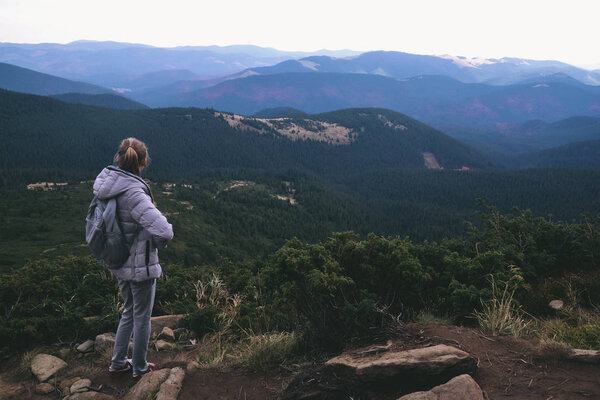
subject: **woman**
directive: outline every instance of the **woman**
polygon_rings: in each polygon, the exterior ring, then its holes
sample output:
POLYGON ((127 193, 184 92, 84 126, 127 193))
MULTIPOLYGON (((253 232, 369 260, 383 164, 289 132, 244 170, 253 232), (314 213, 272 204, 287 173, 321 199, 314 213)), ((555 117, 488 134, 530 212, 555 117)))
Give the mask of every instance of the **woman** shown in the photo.
POLYGON ((101 200, 116 197, 118 214, 122 230, 128 242, 132 244, 129 258, 120 269, 111 270, 117 279, 124 305, 121 319, 117 331, 113 354, 109 370, 110 374, 118 374, 133 369, 133 376, 136 380, 142 375, 158 368, 157 364, 147 362, 146 358, 150 333, 150 320, 154 301, 156 282, 162 271, 158 261, 158 249, 166 246, 173 236, 172 226, 156 207, 150 188, 141 177, 141 172, 147 165, 149 159, 146 144, 134 138, 129 138, 122 141, 114 158, 114 165, 104 168, 94 182, 93 191, 101 200), (133 351, 132 360, 127 358, 128 345, 133 331, 133 351))

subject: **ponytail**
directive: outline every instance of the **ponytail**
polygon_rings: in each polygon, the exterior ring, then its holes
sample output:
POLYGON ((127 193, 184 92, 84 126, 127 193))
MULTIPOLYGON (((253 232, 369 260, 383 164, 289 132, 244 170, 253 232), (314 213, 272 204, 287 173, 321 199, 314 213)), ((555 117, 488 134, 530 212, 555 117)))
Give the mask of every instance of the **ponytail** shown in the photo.
POLYGON ((149 160, 146 144, 134 138, 127 138, 122 141, 117 152, 114 157, 114 165, 121 169, 140 176, 140 165, 145 159, 147 164, 149 160))

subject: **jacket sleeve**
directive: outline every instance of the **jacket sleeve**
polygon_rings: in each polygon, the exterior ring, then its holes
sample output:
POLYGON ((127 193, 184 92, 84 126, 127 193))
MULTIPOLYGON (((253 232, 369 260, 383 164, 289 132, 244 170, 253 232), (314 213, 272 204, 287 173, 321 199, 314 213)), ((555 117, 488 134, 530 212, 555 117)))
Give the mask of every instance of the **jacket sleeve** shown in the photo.
POLYGON ((139 224, 150 233, 156 246, 161 248, 165 247, 173 237, 173 232, 172 225, 168 222, 166 218, 154 205, 151 200, 150 196, 141 189, 133 191, 129 200, 131 205, 131 215, 135 222, 139 224))

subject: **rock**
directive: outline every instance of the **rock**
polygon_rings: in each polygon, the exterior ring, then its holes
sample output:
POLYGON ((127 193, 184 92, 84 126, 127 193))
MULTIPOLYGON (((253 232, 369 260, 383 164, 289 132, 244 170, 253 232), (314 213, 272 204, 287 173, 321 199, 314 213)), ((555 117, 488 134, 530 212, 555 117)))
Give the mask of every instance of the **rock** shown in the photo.
POLYGON ((101 352, 105 350, 106 349, 111 349, 114 347, 115 339, 115 334, 111 332, 109 333, 105 333, 97 335, 95 339, 94 346, 94 350, 97 352, 101 352))
POLYGON ((91 380, 89 379, 80 379, 73 383, 70 387, 70 393, 72 394, 89 391, 89 387, 91 386, 91 380))
POLYGON ((88 340, 78 346, 77 349, 80 353, 85 353, 90 352, 95 349, 94 348, 95 341, 91 340, 88 340))
POLYGON ((476 372, 476 360, 464 351, 447 345, 438 345, 423 348, 401 351, 391 350, 367 348, 345 353, 326 362, 324 366, 295 377, 282 394, 281 399, 286 400, 336 398, 348 398, 349 393, 357 398, 374 398, 373 393, 385 388, 393 388, 399 393, 408 393, 426 390, 445 383, 456 376, 476 372))
POLYGON ((442 385, 435 387, 429 391, 412 393, 401 397, 398 400, 473 400, 484 400, 483 392, 477 383, 473 379, 472 377, 466 374, 463 374, 452 379, 448 382, 442 385))
POLYGON ((66 399, 71 400, 115 400, 115 397, 107 394, 93 391, 88 391, 86 392, 76 393, 72 395, 67 397, 66 399))
POLYGON ((555 310, 559 311, 563 309, 564 305, 564 302, 561 300, 553 300, 549 302, 549 307, 550 307, 555 310))
POLYGON ((175 336, 174 331, 170 328, 166 326, 164 326, 160 334, 158 335, 157 339, 161 339, 170 342, 174 342, 175 340, 175 336))
POLYGON ((600 363, 600 351, 594 350, 572 349, 570 353, 567 357, 568 359, 585 363, 591 363, 593 364, 600 363))
POLYGON ((187 372, 190 372, 200 368, 200 364, 196 361, 192 361, 188 363, 186 367, 187 372))
POLYGON ((178 329, 174 329, 173 332, 177 341, 182 341, 186 340, 190 338, 190 333, 187 329, 183 328, 176 328, 178 329))
POLYGON ((185 372, 181 367, 176 367, 170 370, 169 377, 161 384, 160 389, 155 399, 158 400, 177 400, 180 389, 181 390, 183 382, 185 376, 185 372))
POLYGON ((54 385, 53 385, 49 383, 40 383, 36 385, 35 389, 35 393, 40 394, 47 394, 52 393, 55 389, 54 385))
POLYGON ((153 393, 156 393, 160 386, 170 375, 171 369, 161 369, 159 370, 144 374, 140 380, 131 388, 125 396, 123 400, 145 400, 150 398, 153 393))
POLYGON ((59 350, 59 354, 60 358, 66 361, 66 360, 70 353, 71 352, 70 349, 66 348, 63 348, 59 350))
POLYGON ((156 337, 162 330, 166 326, 172 329, 178 328, 181 321, 185 316, 184 314, 176 314, 174 315, 167 315, 155 317, 151 317, 151 336, 156 337))
POLYGON ((72 377, 74 378, 70 378, 61 380, 60 385, 60 389, 63 394, 70 394, 70 388, 72 384, 81 379, 80 377, 72 377))
POLYGON ((157 351, 167 351, 173 349, 174 345, 173 344, 161 339, 156 342, 155 345, 157 351))
POLYGON ((67 363, 57 357, 51 355, 45 354, 37 354, 33 359, 31 363, 31 370, 32 372, 40 382, 44 382, 67 366, 67 363))
POLYGON ((343 354, 328 361, 326 365, 348 376, 354 376, 363 381, 375 381, 391 377, 400 376, 404 377, 413 376, 412 380, 426 377, 441 376, 450 378, 463 373, 470 373, 475 371, 476 365, 475 361, 468 353, 453 347, 445 345, 437 345, 435 346, 404 351, 393 351, 380 354, 369 354, 365 356, 353 354, 343 354))
MULTIPOLYGON (((96 352, 102 352, 108 349, 111 350, 113 349, 116 338, 114 333, 110 332, 111 333, 104 333, 96 336, 93 347, 96 352)), ((133 348, 133 344, 132 339, 129 344, 129 352, 132 352, 133 348)))

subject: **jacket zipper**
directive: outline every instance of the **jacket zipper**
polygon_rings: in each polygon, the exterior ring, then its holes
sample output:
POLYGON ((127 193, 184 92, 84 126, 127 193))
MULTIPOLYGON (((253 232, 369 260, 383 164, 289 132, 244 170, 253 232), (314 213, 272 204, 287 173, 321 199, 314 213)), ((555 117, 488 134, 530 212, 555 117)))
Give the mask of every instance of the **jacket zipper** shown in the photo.
POLYGON ((150 242, 148 239, 146 242, 145 261, 147 274, 148 278, 150 276, 149 271, 150 252, 150 242))

